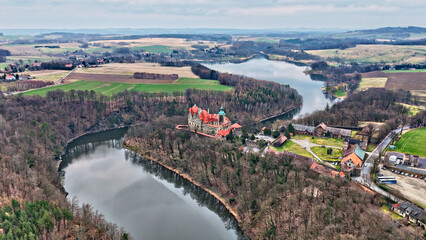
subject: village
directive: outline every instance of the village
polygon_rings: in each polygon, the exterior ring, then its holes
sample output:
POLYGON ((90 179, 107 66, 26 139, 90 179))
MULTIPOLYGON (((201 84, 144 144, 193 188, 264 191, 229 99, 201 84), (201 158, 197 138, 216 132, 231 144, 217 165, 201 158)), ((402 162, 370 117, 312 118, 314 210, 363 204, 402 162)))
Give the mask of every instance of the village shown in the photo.
MULTIPOLYGON (((221 107, 218 114, 212 114, 195 105, 189 109, 188 118, 188 125, 178 125, 176 129, 185 129, 203 136, 219 140, 228 140, 241 139, 243 146, 238 149, 245 154, 265 155, 270 154, 298 155, 311 161, 311 169, 319 174, 335 178, 345 178, 352 180, 360 181, 363 166, 371 152, 366 151, 374 135, 372 126, 355 127, 328 126, 323 123, 316 126, 303 125, 290 122, 286 125, 275 126, 275 128, 262 127, 261 131, 250 136, 240 124, 231 122, 226 116, 225 110, 221 107)), ((398 197, 417 195, 421 197, 426 185, 426 159, 415 155, 393 152, 395 145, 388 145, 388 152, 381 157, 376 169, 372 169, 374 181, 380 188, 389 190, 389 185, 397 185, 398 181, 403 182, 403 187, 396 188, 402 193, 398 197), (416 187, 407 187, 407 177, 411 184, 416 187), (398 175, 398 180, 392 176, 384 176, 389 174, 398 175)), ((426 211, 420 201, 412 202, 400 199, 397 203, 388 206, 383 204, 383 209, 394 212, 395 221, 405 221, 424 228, 426 223, 426 211)), ((363 186, 367 192, 376 193, 363 186)))

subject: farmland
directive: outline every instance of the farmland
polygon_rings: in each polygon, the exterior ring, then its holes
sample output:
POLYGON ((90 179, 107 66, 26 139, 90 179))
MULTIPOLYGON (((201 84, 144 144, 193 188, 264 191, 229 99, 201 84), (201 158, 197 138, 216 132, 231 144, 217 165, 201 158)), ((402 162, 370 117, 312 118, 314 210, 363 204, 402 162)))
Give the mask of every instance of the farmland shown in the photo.
POLYGON ((191 68, 187 66, 188 67, 168 67, 162 66, 157 63, 113 63, 109 64, 102 65, 96 68, 86 68, 80 69, 76 72, 87 73, 99 74, 132 75, 136 72, 143 72, 163 74, 178 74, 179 77, 188 78, 198 78, 198 76, 192 73, 191 68))
POLYGON ((366 90, 370 88, 384 88, 386 83, 388 79, 385 77, 381 78, 362 78, 362 79, 359 85, 358 90, 362 90, 360 91, 366 90))
POLYGON ((415 129, 407 132, 408 133, 403 134, 399 141, 395 144, 396 148, 395 151, 426 157, 426 148, 423 146, 426 146, 426 127, 422 127, 424 128, 415 129))
POLYGON ((426 46, 416 45, 409 46, 387 45, 358 45, 355 47, 342 50, 338 49, 316 50, 306 51, 310 54, 316 55, 326 59, 327 58, 332 58, 337 57, 344 60, 347 64, 354 61, 361 63, 376 63, 380 62, 391 63, 412 63, 414 64, 424 62, 426 58, 426 46))
POLYGON ((385 81, 384 78, 387 78, 386 82, 384 86, 387 89, 392 89, 415 90, 426 90, 426 85, 423 83, 426 79, 426 72, 404 72, 390 73, 379 71, 375 71, 373 72, 363 73, 362 76, 364 82, 364 78, 367 78, 364 83, 361 81, 360 87, 364 86, 365 87, 371 86, 372 87, 384 87, 380 84, 385 81), (382 79, 381 81, 377 82, 378 79, 382 79))
POLYGON ((46 81, 57 81, 64 77, 68 74, 68 71, 56 70, 44 70, 40 71, 28 71, 23 73, 35 77, 35 80, 46 81))
POLYGON ((203 42, 195 41, 187 41, 186 39, 178 38, 140 38, 142 39, 119 40, 106 40, 94 41, 90 43, 93 44, 112 47, 130 47, 128 48, 136 47, 140 47, 145 50, 148 50, 143 48, 148 46, 152 50, 159 50, 158 46, 162 46, 162 47, 166 46, 171 49, 192 49, 192 45, 201 44, 206 45, 212 47, 216 45, 216 43, 209 41, 201 41, 203 42))
POLYGON ((24 93, 24 95, 35 95, 46 96, 47 91, 53 91, 59 89, 64 91, 75 90, 83 90, 94 91, 109 96, 126 90, 130 91, 134 91, 156 93, 163 92, 167 93, 178 92, 183 92, 187 89, 194 88, 194 89, 218 91, 225 91, 232 90, 232 87, 220 85, 218 81, 201 79, 181 78, 173 83, 167 84, 141 84, 117 82, 95 81, 87 81, 81 80, 66 84, 29 91, 24 93))

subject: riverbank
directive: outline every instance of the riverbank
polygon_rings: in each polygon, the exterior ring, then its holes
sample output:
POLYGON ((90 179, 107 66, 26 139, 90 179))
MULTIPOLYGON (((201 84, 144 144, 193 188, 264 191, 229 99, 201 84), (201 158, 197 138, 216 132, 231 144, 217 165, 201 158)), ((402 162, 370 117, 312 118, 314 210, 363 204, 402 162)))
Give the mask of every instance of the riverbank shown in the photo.
POLYGON ((124 148, 125 148, 136 153, 143 158, 147 159, 158 164, 168 170, 175 173, 180 176, 184 179, 190 182, 196 186, 202 189, 209 194, 218 200, 229 212, 236 220, 240 229, 240 230, 245 237, 242 226, 242 221, 240 216, 236 210, 227 202, 225 198, 222 197, 217 193, 211 190, 204 185, 198 182, 190 176, 189 175, 178 170, 165 164, 159 160, 147 155, 142 153, 137 147, 132 145, 131 142, 132 140, 125 139, 122 144, 124 148))

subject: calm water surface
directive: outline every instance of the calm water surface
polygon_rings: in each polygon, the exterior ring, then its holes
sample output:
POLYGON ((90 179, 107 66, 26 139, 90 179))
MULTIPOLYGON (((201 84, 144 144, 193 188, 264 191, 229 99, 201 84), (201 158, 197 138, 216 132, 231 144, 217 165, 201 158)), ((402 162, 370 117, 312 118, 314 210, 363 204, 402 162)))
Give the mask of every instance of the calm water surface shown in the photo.
POLYGON ((296 117, 313 112, 313 111, 326 109, 327 102, 330 106, 339 100, 327 94, 323 93, 322 88, 325 84, 321 81, 315 81, 310 78, 310 76, 303 73, 306 68, 285 62, 277 61, 272 61, 262 58, 258 58, 243 63, 235 64, 231 63, 219 64, 204 64, 209 68, 224 72, 243 75, 257 79, 273 81, 282 84, 288 84, 297 90, 299 94, 303 96, 303 105, 301 109, 294 117, 296 117))
POLYGON ((235 221, 226 209, 215 199, 197 187, 173 173, 156 164, 142 158, 132 152, 122 148, 121 143, 125 130, 114 130, 85 136, 76 140, 69 145, 60 168, 65 172, 64 185, 69 194, 68 199, 76 195, 81 203, 88 203, 105 215, 107 220, 124 227, 136 239, 154 240, 167 239, 188 240, 193 239, 222 240, 244 239, 239 231, 235 221))

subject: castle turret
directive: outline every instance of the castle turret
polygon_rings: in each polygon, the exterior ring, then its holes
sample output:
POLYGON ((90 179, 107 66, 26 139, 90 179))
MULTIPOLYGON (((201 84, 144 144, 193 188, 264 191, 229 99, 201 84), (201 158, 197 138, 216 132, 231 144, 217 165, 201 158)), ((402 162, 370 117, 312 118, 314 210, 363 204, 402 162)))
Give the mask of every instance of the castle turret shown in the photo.
POLYGON ((225 110, 224 112, 223 105, 220 109, 219 114, 218 112, 219 118, 219 122, 220 124, 224 122, 225 114, 225 110))

